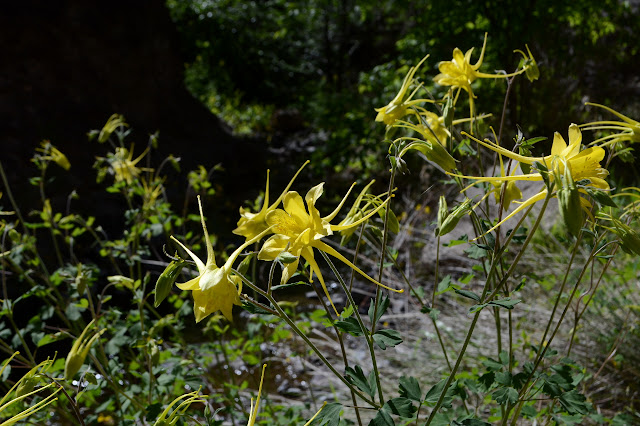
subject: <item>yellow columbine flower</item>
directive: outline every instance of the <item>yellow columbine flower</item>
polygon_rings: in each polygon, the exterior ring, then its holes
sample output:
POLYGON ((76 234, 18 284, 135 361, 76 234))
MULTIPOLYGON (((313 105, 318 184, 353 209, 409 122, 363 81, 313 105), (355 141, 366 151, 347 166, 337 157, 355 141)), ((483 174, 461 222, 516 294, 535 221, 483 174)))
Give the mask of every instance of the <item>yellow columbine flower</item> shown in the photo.
MULTIPOLYGON (((420 112, 421 122, 420 124, 416 124, 405 121, 399 121, 396 127, 404 127, 417 132, 427 140, 431 142, 437 142, 441 145, 446 148, 447 139, 450 135, 450 131, 444 124, 444 116, 439 116, 434 113, 428 111, 420 112)), ((456 125, 467 122, 472 121, 471 117, 470 118, 458 119, 452 121, 452 125, 456 125)), ((491 116, 491 114, 484 114, 477 117, 477 119, 483 119, 491 116)))
POLYGON ((94 332, 90 338, 88 332, 93 328, 95 320, 92 320, 85 328, 79 337, 75 341, 69 353, 66 358, 65 363, 64 376, 66 380, 71 380, 83 365, 86 358, 92 345, 107 329, 104 329, 94 332))
MULTIPOLYGON (((559 133, 555 133, 550 155, 543 157, 528 157, 517 154, 489 141, 481 141, 473 138, 479 143, 501 155, 526 164, 532 165, 539 163, 545 166, 549 172, 547 176, 552 182, 555 176, 565 175, 565 170, 569 171, 572 179, 576 182, 583 180, 589 180, 588 186, 603 190, 609 189, 609 184, 603 179, 608 175, 608 171, 600 166, 605 154, 604 148, 598 147, 591 147, 581 150, 582 136, 579 127, 573 123, 569 128, 569 141, 568 145, 559 133)), ((543 176, 540 172, 531 174, 491 177, 475 177, 451 174, 453 176, 476 180, 476 182, 505 183, 521 180, 534 181, 544 181, 543 176)), ((515 210, 487 232, 491 232, 513 216, 534 203, 543 199, 548 195, 546 186, 541 191, 522 203, 515 210)), ((590 203, 583 198, 579 198, 584 209, 590 208, 590 203)))
POLYGON ((439 64, 439 69, 440 73, 434 77, 434 81, 441 85, 465 90, 469 94, 470 112, 470 117, 474 117, 474 100, 475 96, 470 85, 478 78, 506 78, 526 72, 526 68, 510 74, 489 74, 478 71, 482 63, 486 47, 487 38, 487 34, 485 33, 484 43, 478 60, 475 65, 471 65, 471 56, 474 48, 469 49, 464 55, 459 48, 455 48, 453 52, 453 59, 450 61, 444 61, 439 64))
POLYGON ((54 146, 47 140, 41 141, 41 147, 35 150, 44 154, 38 158, 41 160, 46 160, 53 161, 65 170, 69 170, 71 166, 69 161, 65 155, 54 146))
POLYGON ((108 120, 100 132, 98 136, 98 142, 103 143, 107 141, 110 137, 112 133, 118 129, 118 127, 129 127, 125 120, 123 116, 119 114, 113 114, 108 120))
POLYGON ((253 213, 241 207, 240 208, 240 213, 241 217, 237 223, 237 228, 233 230, 233 234, 244 236, 248 240, 253 238, 268 228, 265 219, 268 212, 275 210, 282 200, 282 199, 293 183, 296 178, 302 170, 311 161, 306 161, 298 170, 284 190, 281 195, 277 198, 275 202, 269 205, 269 170, 267 170, 267 179, 263 205, 261 209, 258 213, 253 213))
MULTIPOLYGON (((16 414, 15 413, 13 405, 22 404, 21 401, 55 385, 53 382, 35 389, 39 379, 43 378, 42 375, 47 372, 53 364, 54 360, 48 358, 36 366, 15 383, 9 390, 0 400, 0 418, 5 416, 1 413, 10 407, 11 417, 0 423, 0 426, 7 426, 16 424, 53 402, 57 400, 56 394, 62 390, 61 386, 37 403, 16 414), (8 400, 11 395, 13 399, 8 400)), ((15 352, 6 362, 0 370, 0 376, 9 364, 9 362, 20 352, 15 352)))
POLYGON ((130 151, 123 147, 118 147, 115 149, 115 153, 109 156, 108 160, 112 168, 116 182, 124 181, 128 184, 132 184, 138 177, 142 171, 148 171, 151 169, 145 168, 139 168, 135 165, 148 153, 149 149, 148 146, 143 153, 134 160, 133 155, 134 145, 132 144, 130 151))
POLYGON ((420 87, 419 85, 409 96, 405 97, 410 85, 414 82, 413 78, 417 70, 428 57, 430 55, 426 55, 415 67, 411 67, 404 79, 400 90, 394 99, 387 105, 381 108, 376 108, 375 111, 378 112, 375 121, 383 122, 384 124, 391 125, 397 120, 405 116, 409 107, 426 102, 432 102, 431 100, 423 99, 411 100, 412 98, 420 87))
POLYGON ((286 283, 297 269, 300 256, 309 263, 311 270, 310 277, 311 281, 314 273, 317 276, 328 299, 336 312, 335 306, 332 301, 320 270, 314 258, 314 248, 322 251, 338 259, 374 283, 392 291, 403 292, 388 287, 376 281, 358 268, 341 254, 320 239, 332 235, 334 231, 340 231, 357 226, 369 218, 388 203, 389 198, 360 219, 351 223, 342 225, 331 225, 330 221, 335 218, 350 193, 351 189, 333 212, 322 218, 315 206, 317 199, 322 195, 324 182, 308 190, 304 201, 296 191, 290 191, 283 198, 283 209, 276 209, 267 214, 266 221, 274 233, 264 244, 258 255, 259 260, 274 261, 281 252, 286 251, 298 259, 284 266, 281 283, 286 283))
POLYGON ((154 422, 154 426, 174 426, 184 414, 192 403, 204 403, 207 396, 200 394, 200 389, 197 390, 180 396, 176 398, 171 402, 154 422), (176 408, 171 411, 174 405, 179 404, 176 408))
POLYGON ((625 142, 635 143, 640 141, 640 122, 634 120, 606 106, 599 104, 586 102, 586 105, 595 106, 607 110, 624 121, 598 121, 584 124, 579 126, 584 130, 602 130, 619 131, 619 132, 600 138, 592 142, 591 145, 610 146, 614 146, 618 143, 625 142))
POLYGON ((222 267, 217 267, 213 249, 204 219, 200 198, 198 195, 198 202, 207 253, 206 263, 202 262, 197 256, 179 241, 172 236, 170 237, 185 250, 196 264, 199 274, 196 278, 184 283, 176 284, 179 289, 192 291, 194 302, 194 312, 197 323, 214 312, 219 311, 230 321, 232 321, 232 305, 241 305, 239 295, 241 288, 241 281, 238 276, 230 274, 233 264, 242 251, 248 246, 263 237, 270 229, 268 228, 243 244, 234 251, 222 267))

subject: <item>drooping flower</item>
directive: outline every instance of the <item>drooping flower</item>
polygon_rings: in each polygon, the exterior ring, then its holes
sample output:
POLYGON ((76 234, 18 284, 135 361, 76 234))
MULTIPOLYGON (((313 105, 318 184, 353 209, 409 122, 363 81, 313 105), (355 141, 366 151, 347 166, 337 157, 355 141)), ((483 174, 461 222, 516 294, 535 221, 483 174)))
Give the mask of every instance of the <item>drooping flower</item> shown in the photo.
POLYGON ((243 244, 233 252, 223 266, 219 267, 216 265, 215 256, 205 222, 200 198, 198 195, 198 203, 207 252, 206 264, 183 244, 172 236, 170 237, 184 249, 195 263, 199 272, 198 276, 184 283, 175 284, 182 290, 192 291, 194 302, 194 312, 197 323, 214 312, 221 311, 227 320, 232 321, 232 305, 241 305, 239 295, 241 288, 241 279, 232 273, 233 264, 242 251, 248 246, 263 237, 269 230, 268 228, 243 244))
POLYGON ((385 124, 390 125, 407 114, 409 107, 426 102, 432 102, 431 100, 421 99, 411 100, 420 87, 419 86, 407 96, 407 92, 414 80, 413 77, 418 69, 430 55, 426 55, 415 67, 411 67, 404 79, 400 90, 394 99, 390 103, 383 107, 374 109, 378 113, 375 120, 375 121, 382 122, 385 124))
POLYGON ((69 170, 71 166, 69 161, 66 156, 47 140, 42 140, 40 148, 35 149, 43 155, 37 155, 37 160, 44 160, 53 161, 65 170, 69 170))
MULTIPOLYGON (((424 139, 430 142, 436 142, 446 148, 447 144, 447 140, 451 135, 449 130, 445 124, 444 116, 439 116, 436 114, 426 110, 419 113, 421 123, 417 124, 401 120, 400 119, 394 127, 404 127, 419 133, 424 139)), ((471 118, 453 120, 451 124, 455 126, 462 123, 473 121, 471 118)), ((484 114, 477 117, 476 119, 482 119, 491 116, 491 114, 484 114)))
POLYGON ((125 120, 123 116, 119 114, 113 114, 108 120, 105 124, 103 128, 99 133, 98 138, 98 142, 101 143, 108 141, 112 133, 116 131, 120 127, 129 127, 125 120))
POLYGON ((297 269, 300 257, 307 261, 311 270, 310 277, 311 281, 315 273, 328 299, 336 312, 338 311, 332 301, 318 265, 314 258, 314 249, 320 250, 338 259, 374 283, 387 289, 398 292, 403 292, 388 287, 374 280, 330 246, 320 240, 327 236, 332 235, 334 231, 342 231, 359 225, 369 218, 388 203, 388 199, 357 221, 342 225, 333 225, 329 222, 334 219, 345 202, 350 190, 333 212, 323 218, 314 205, 323 192, 324 182, 310 189, 304 199, 295 191, 288 192, 283 198, 283 209, 275 209, 267 214, 266 221, 274 233, 264 244, 258 255, 259 260, 274 261, 279 254, 285 251, 296 257, 295 261, 287 264, 283 269, 281 282, 286 283, 297 269))
POLYGON ((244 236, 248 240, 253 238, 268 228, 268 226, 265 220, 267 213, 276 209, 291 186, 296 178, 302 170, 311 161, 306 161, 298 170, 284 190, 281 195, 277 198, 275 202, 269 205, 269 170, 267 170, 267 179, 263 205, 261 209, 258 213, 253 213, 240 206, 240 218, 237 223, 237 228, 233 230, 233 234, 244 236))
MULTIPOLYGON (((474 184, 482 182, 498 183, 500 184, 522 180, 529 181, 542 181, 546 178, 553 182, 556 176, 565 176, 567 171, 571 174, 571 179, 576 182, 581 182, 581 185, 591 187, 598 190, 608 190, 610 185, 603 179, 608 175, 608 171, 600 166, 605 154, 604 149, 600 147, 591 147, 581 150, 582 136, 579 127, 575 124, 571 124, 569 128, 569 145, 558 132, 555 133, 550 155, 543 157, 528 157, 517 154, 487 140, 483 141, 474 138, 475 141, 496 152, 501 155, 522 163, 535 166, 537 162, 548 170, 543 178, 541 170, 530 174, 490 177, 457 175, 449 173, 453 176, 476 180, 474 184)), ((491 232, 503 223, 524 209, 538 201, 542 200, 548 195, 546 186, 539 192, 520 204, 515 210, 487 232, 491 232)), ((581 197, 580 202, 585 210, 592 206, 586 199, 581 197)))
POLYGON ((524 57, 521 60, 520 66, 525 70, 525 74, 529 81, 532 82, 538 79, 540 75, 536 60, 534 58, 528 46, 529 45, 525 45, 528 55, 521 50, 516 50, 513 52, 519 53, 524 57))
POLYGON ((612 147, 619 143, 627 142, 632 143, 636 143, 640 142, 640 122, 634 120, 606 106, 599 104, 586 102, 586 105, 595 106, 610 112, 619 118, 624 121, 598 121, 584 124, 579 126, 584 130, 596 130, 619 131, 600 138, 592 142, 591 145, 596 145, 612 147))
POLYGON ((475 97, 471 85, 477 78, 506 78, 526 72, 526 68, 520 70, 509 74, 490 74, 477 71, 482 64, 487 42, 487 34, 485 34, 483 45, 478 61, 473 66, 471 63, 471 56, 474 48, 469 49, 464 55, 459 48, 455 48, 453 52, 453 59, 450 61, 444 61, 439 64, 439 69, 440 73, 434 77, 434 81, 443 86, 449 86, 464 90, 469 94, 470 112, 470 117, 474 117, 475 113, 474 104, 475 97))

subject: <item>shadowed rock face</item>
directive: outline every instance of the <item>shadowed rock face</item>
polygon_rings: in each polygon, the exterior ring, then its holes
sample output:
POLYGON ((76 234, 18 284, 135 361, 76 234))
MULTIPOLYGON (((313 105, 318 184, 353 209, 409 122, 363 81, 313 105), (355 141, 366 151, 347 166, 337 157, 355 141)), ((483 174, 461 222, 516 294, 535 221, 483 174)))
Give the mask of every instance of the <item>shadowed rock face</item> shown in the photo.
MULTIPOLYGON (((2 57, 0 80, 0 158, 9 176, 13 190, 22 204, 31 205, 23 190, 27 186, 26 177, 37 173, 29 161, 40 140, 48 139, 67 155, 72 165, 71 172, 58 177, 66 192, 75 188, 83 196, 101 191, 94 185, 95 177, 91 167, 96 156, 105 154, 106 147, 87 141, 86 132, 101 127, 112 113, 123 114, 133 129, 129 142, 136 142, 136 155, 147 142, 147 134, 160 131, 159 148, 152 162, 156 164, 170 152, 182 158, 182 171, 189 170, 202 163, 206 168, 221 162, 226 171, 218 182, 239 198, 264 180, 266 143, 260 140, 240 139, 232 136, 227 126, 189 94, 183 85, 183 65, 177 43, 176 32, 162 1, 140 2, 123 1, 93 2, 70 0, 59 2, 22 1, 13 3, 0 14, 0 50, 2 57)), ((180 182, 179 187, 186 188, 186 182, 180 182)), ((103 194, 95 194, 96 200, 103 194)))

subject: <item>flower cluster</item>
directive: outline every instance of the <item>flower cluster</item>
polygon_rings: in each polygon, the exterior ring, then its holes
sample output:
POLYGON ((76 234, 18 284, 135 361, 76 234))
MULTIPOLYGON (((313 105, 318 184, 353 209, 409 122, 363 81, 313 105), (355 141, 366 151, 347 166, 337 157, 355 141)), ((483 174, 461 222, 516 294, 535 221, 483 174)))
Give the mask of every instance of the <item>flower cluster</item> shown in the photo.
MULTIPOLYGON (((386 206, 390 198, 370 197, 369 202, 360 207, 366 191, 370 185, 365 188, 344 220, 337 224, 330 223, 336 218, 346 201, 351 189, 332 213, 323 217, 315 206, 316 202, 323 192, 323 182, 310 189, 303 200, 297 191, 288 191, 306 162, 291 180, 283 192, 274 203, 269 204, 269 177, 267 173, 267 183, 263 206, 256 214, 241 207, 239 221, 234 233, 245 237, 245 242, 236 249, 222 266, 217 265, 211 240, 207 230, 201 203, 198 197, 200 215, 207 253, 206 261, 203 261, 181 242, 171 237, 192 259, 198 270, 198 276, 184 283, 177 283, 178 289, 192 291, 196 323, 219 310, 230 322, 232 318, 232 305, 241 305, 240 296, 242 289, 242 280, 234 270, 234 264, 244 250, 264 237, 270 235, 258 252, 258 260, 275 261, 286 251, 292 260, 283 266, 281 283, 287 283, 298 269, 301 259, 307 262, 310 268, 309 279, 312 283, 315 275, 329 301, 337 313, 319 266, 315 259, 314 250, 319 250, 341 261, 372 282, 389 290, 400 292, 376 281, 347 259, 335 249, 322 240, 336 232, 349 233, 386 206)), ((168 276, 174 282, 182 265, 172 263, 162 276, 162 287, 166 287, 168 276)))

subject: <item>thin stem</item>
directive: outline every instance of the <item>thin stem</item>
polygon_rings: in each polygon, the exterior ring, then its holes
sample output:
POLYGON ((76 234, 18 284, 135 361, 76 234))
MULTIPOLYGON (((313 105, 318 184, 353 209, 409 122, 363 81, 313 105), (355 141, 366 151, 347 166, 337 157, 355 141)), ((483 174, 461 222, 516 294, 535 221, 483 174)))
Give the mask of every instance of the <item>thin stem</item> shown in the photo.
POLYGON ((431 307, 435 309, 436 299, 436 294, 438 286, 439 280, 439 273, 440 241, 441 236, 439 232, 438 234, 436 244, 436 259, 434 276, 434 284, 432 294, 432 300, 431 307))
POLYGON ((576 311, 576 315, 572 334, 567 353, 567 357, 569 357, 571 352, 574 341, 576 330, 579 322, 588 307, 593 299, 593 296, 596 292, 604 277, 605 273, 608 269, 619 247, 616 243, 611 253, 611 257, 608 258, 601 272, 597 282, 595 286, 591 292, 591 296, 584 305, 581 311, 576 311))
MULTIPOLYGON (((481 304, 492 299, 500 288, 503 283, 507 280, 515 268, 533 237, 533 235, 538 228, 540 224, 548 203, 551 197, 549 192, 545 199, 542 207, 534 224, 521 249, 507 272, 499 284, 495 288, 491 294, 487 297, 489 288, 488 284, 484 286, 483 293, 481 297, 481 304)), ((433 420, 439 409, 442 405, 444 398, 449 387, 454 378, 463 358, 478 320, 481 310, 478 310, 475 314, 472 321, 455 364, 444 386, 439 398, 428 419, 426 425, 430 424, 433 420)), ((487 275, 487 284, 490 281, 497 267, 497 263, 495 260, 491 265, 490 269, 487 275)), ((510 238, 514 235, 517 228, 514 229, 508 238, 510 238)), ((524 221, 524 216, 520 222, 524 221)))
POLYGON ((560 327, 563 321, 577 291, 579 285, 589 265, 593 260, 597 251, 597 244, 595 244, 576 281, 569 298, 551 335, 547 341, 545 340, 551 325, 558 304, 567 281, 568 281, 568 276, 580 242, 581 242, 583 232, 579 232, 565 275, 562 285, 557 298, 550 318, 541 341, 541 347, 538 353, 532 370, 522 387, 519 393, 519 399, 523 399, 518 404, 516 414, 512 420, 511 424, 515 425, 520 411, 524 403, 524 396, 531 388, 529 384, 535 372, 538 368, 560 327))
MULTIPOLYGON (((327 305, 324 300, 323 295, 316 285, 312 285, 316 293, 316 294, 328 316, 331 321, 333 328, 340 345, 341 353, 345 369, 349 367, 348 357, 347 356, 343 340, 343 336, 342 334, 335 324, 335 322, 332 317, 333 316, 332 312, 327 305)), ((350 392, 356 415, 359 425, 362 426, 362 422, 359 410, 357 403, 356 396, 352 389, 350 389, 350 392)))
POLYGON ((75 416, 79 420, 80 425, 85 426, 84 420, 83 419, 76 401, 71 397, 60 383, 55 379, 46 374, 42 374, 54 383, 64 394, 70 402, 75 416))
MULTIPOLYGON (((316 354, 326 367, 341 381, 350 389, 353 389, 356 394, 364 401, 376 408, 380 408, 380 406, 357 390, 342 376, 324 356, 321 352, 285 313, 272 296, 268 294, 251 282, 249 280, 236 270, 232 270, 243 282, 246 285, 268 300, 278 313, 278 317, 282 318, 291 328, 316 354)), ((248 299, 253 304, 261 308, 266 308, 262 304, 254 300, 248 299)))
MULTIPOLYGON (((366 340, 372 362, 372 366, 376 380, 380 405, 384 405, 384 399, 379 376, 379 372, 373 346, 373 333, 367 333, 367 329, 364 324, 360 315, 357 305, 353 299, 352 294, 348 290, 346 284, 339 273, 339 272, 327 254, 323 250, 321 253, 325 260, 329 265, 341 286, 354 310, 355 316, 366 340)), ((376 308, 378 305, 377 300, 376 298, 375 304, 376 308)))

